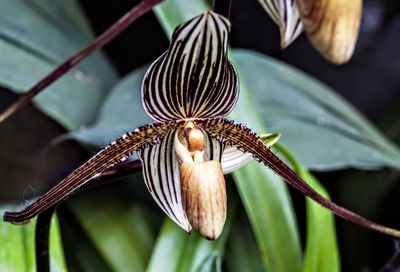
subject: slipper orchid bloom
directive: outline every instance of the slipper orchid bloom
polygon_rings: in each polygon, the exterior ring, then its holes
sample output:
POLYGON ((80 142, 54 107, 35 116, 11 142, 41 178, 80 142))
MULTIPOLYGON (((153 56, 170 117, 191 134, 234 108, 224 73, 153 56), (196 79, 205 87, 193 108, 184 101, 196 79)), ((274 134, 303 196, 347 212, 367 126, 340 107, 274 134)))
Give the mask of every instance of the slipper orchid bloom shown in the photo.
POLYGON ((271 18, 278 26, 280 30, 281 42, 281 47, 284 48, 291 44, 302 32, 304 29, 310 41, 317 50, 329 61, 336 64, 342 64, 347 62, 353 54, 357 40, 361 20, 362 6, 362 0, 265 0, 259 0, 260 3, 271 18))
POLYGON ((143 173, 146 185, 151 195, 164 212, 185 231, 190 232, 192 228, 197 229, 202 236, 208 239, 217 239, 221 233, 226 219, 227 198, 224 178, 223 174, 232 171, 254 159, 270 168, 298 190, 345 219, 368 228, 395 236, 400 237, 400 232, 377 224, 339 206, 321 196, 307 184, 290 168, 254 133, 249 128, 223 118, 232 111, 238 98, 239 84, 237 72, 227 57, 227 44, 230 25, 227 19, 213 12, 206 12, 177 27, 173 34, 170 48, 151 65, 144 78, 142 86, 142 103, 147 113, 156 121, 152 124, 142 126, 116 140, 68 176, 52 189, 21 211, 4 213, 4 220, 16 224, 25 222, 57 203, 91 179, 98 176, 107 169, 125 160, 134 152, 138 152, 143 164, 143 173))

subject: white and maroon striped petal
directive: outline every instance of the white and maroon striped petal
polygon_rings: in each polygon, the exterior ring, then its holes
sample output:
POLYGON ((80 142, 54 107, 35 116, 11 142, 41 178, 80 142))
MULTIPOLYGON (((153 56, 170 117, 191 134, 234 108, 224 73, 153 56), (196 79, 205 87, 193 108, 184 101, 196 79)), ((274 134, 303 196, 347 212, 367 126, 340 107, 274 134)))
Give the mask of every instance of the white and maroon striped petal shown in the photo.
POLYGON ((237 148, 236 146, 229 146, 229 145, 225 147, 222 157, 221 161, 222 169, 224 174, 228 174, 246 165, 252 161, 254 160, 253 155, 250 153, 245 153, 237 148))
POLYGON ((208 134, 207 135, 207 136, 205 148, 204 160, 207 161, 216 160, 221 161, 225 147, 225 145, 213 138, 208 134))
POLYGON ((300 18, 298 9, 296 5, 295 0, 259 0, 259 1, 273 21, 277 24, 280 30, 281 40, 281 47, 284 48, 291 44, 303 31, 303 25, 300 18))
MULTIPOLYGON (((253 161, 254 159, 251 153, 246 152, 241 149, 239 149, 235 146, 227 145, 224 149, 221 161, 222 169, 224 174, 228 174, 237 170, 253 161)), ((269 147, 270 147, 277 143, 281 135, 280 133, 268 133, 260 135, 260 139, 269 147)))
MULTIPOLYGON (((175 222, 187 232, 191 232, 191 226, 188 220, 182 204, 181 182, 180 179, 179 166, 174 145, 174 140, 177 130, 173 130, 166 135, 158 145, 151 146, 138 153, 143 165, 143 173, 146 185, 150 193, 156 202, 165 213, 175 222)), ((224 145, 209 136, 206 140, 205 156, 205 160, 221 160, 222 153, 224 145)))
POLYGON ((182 228, 188 232, 191 232, 191 226, 182 207, 182 198, 180 184, 178 159, 177 160, 175 151, 173 147, 173 142, 176 130, 174 130, 167 134, 161 142, 157 145, 149 147, 140 152, 140 158, 143 164, 143 173, 146 185, 149 191, 156 202, 167 215, 182 228))
POLYGON ((227 19, 213 12, 206 12, 177 27, 174 31, 169 49, 151 65, 144 78, 142 86, 142 103, 147 113, 157 121, 164 121, 191 118, 207 118, 227 115, 233 108, 238 98, 239 86, 237 73, 234 67, 227 58, 227 46, 230 24, 227 19))

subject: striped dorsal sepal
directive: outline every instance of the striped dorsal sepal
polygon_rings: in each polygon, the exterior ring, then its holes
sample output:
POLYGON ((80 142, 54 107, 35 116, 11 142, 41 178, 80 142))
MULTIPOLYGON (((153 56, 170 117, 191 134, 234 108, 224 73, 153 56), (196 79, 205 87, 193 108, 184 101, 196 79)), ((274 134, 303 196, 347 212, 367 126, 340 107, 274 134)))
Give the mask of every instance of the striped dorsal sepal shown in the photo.
POLYGON ((161 121, 194 118, 207 118, 227 115, 233 108, 238 98, 239 86, 237 72, 227 57, 227 46, 230 24, 227 19, 213 12, 207 12, 190 20, 176 28, 172 37, 171 45, 167 51, 151 65, 144 78, 142 86, 142 100, 145 110, 154 120, 161 121))

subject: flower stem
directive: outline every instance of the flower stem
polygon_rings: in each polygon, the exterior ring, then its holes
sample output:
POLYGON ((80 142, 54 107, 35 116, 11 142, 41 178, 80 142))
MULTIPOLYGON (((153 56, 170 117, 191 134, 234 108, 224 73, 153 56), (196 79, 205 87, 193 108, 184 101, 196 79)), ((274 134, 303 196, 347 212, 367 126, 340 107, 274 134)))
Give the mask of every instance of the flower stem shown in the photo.
POLYGON ((24 94, 22 95, 4 111, 0 115, 0 123, 4 121, 31 101, 35 96, 70 70, 96 50, 102 47, 111 41, 137 19, 152 9, 156 5, 164 0, 143 0, 129 11, 115 23, 93 41, 93 42, 71 57, 42 79, 24 94))
POLYGON ((50 271, 49 250, 49 240, 51 220, 53 214, 55 210, 54 206, 39 215, 37 220, 35 232, 35 245, 36 265, 37 271, 47 272, 50 271))

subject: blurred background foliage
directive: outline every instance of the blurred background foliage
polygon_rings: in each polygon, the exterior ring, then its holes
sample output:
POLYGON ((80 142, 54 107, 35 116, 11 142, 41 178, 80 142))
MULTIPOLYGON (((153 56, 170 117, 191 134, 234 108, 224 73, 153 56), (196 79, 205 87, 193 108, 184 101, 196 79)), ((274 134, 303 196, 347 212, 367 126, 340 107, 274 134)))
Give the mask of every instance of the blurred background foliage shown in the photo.
MULTIPOLYGON (((371 219, 400 229, 399 149, 394 143, 400 144, 400 54, 400 5, 394 0, 365 0, 360 36, 354 57, 348 64, 338 67, 327 62, 314 51, 304 34, 283 52, 279 47, 278 30, 256 1, 233 0, 231 15, 231 56, 241 74, 242 91, 241 100, 231 118, 248 125, 260 133, 282 132, 281 143, 290 149, 299 161, 286 157, 300 175, 323 193, 325 189, 303 167, 310 168, 334 201, 371 219)), ((253 164, 228 178, 229 215, 223 236, 216 242, 205 241, 195 233, 188 236, 164 216, 147 192, 140 173, 76 193, 59 206, 57 216, 61 233, 53 225, 51 253, 53 269, 76 271, 264 271, 374 271, 382 268, 395 252, 393 239, 337 219, 290 188, 275 174, 253 164)), ((176 25, 205 9, 202 1, 166 0, 166 4, 143 17, 103 49, 105 53, 96 53, 38 97, 33 105, 27 107, 0 126, 0 200, 3 205, 14 204, 17 209, 55 184, 69 172, 89 158, 91 154, 127 130, 149 122, 140 104, 140 82, 147 65, 168 48, 168 35, 176 25)), ((117 2, 86 0, 22 0, 14 1, 0 0, 0 109, 5 108, 21 93, 72 54, 88 43, 139 1, 135 0, 121 0, 117 2)), ((34 223, 22 227, 0 223, 0 271, 32 271, 34 267, 32 232, 34 223)))

